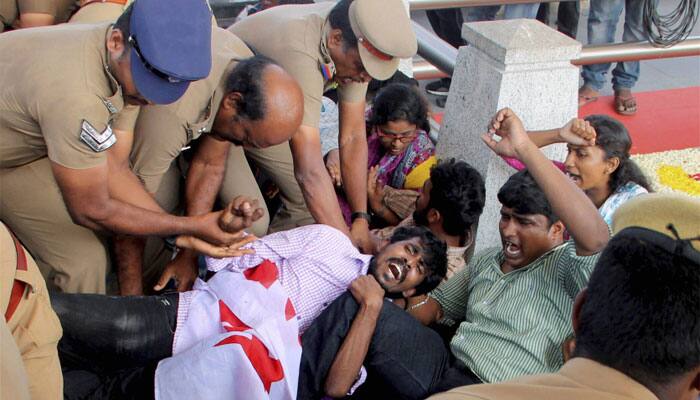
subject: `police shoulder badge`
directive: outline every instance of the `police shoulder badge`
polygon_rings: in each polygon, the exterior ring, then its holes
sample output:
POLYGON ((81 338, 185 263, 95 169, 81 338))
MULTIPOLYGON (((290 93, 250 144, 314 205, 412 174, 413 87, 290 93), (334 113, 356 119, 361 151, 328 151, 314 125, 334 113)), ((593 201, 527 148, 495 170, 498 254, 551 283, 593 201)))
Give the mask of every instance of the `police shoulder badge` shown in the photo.
POLYGON ((88 121, 84 120, 82 122, 80 134, 80 139, 91 148, 94 152, 101 152, 111 147, 116 141, 116 137, 112 130, 110 125, 108 124, 102 132, 97 131, 88 121))

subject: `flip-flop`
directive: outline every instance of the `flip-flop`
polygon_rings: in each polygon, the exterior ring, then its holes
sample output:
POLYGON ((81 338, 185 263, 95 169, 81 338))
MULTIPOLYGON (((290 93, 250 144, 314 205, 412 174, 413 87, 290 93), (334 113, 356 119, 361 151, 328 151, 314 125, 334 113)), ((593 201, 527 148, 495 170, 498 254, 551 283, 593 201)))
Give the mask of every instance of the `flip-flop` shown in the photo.
POLYGON ((632 115, 636 114, 637 109, 637 105, 636 100, 630 90, 624 91, 616 91, 615 93, 614 100, 616 112, 623 115, 632 115))
POLYGON ((597 101, 598 97, 598 92, 586 86, 582 86, 579 90, 578 101, 578 106, 579 108, 586 105, 587 104, 597 101), (585 95, 582 94, 582 92, 588 90, 592 93, 596 93, 595 94, 585 95))

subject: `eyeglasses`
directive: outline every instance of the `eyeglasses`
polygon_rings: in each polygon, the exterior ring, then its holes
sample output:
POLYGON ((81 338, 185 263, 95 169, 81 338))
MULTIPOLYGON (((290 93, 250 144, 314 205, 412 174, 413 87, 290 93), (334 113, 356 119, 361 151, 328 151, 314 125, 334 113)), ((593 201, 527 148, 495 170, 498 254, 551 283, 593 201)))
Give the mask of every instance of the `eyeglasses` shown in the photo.
POLYGON ((415 130, 411 133, 406 135, 406 134, 389 133, 384 131, 381 129, 377 128, 376 132, 379 137, 390 139, 391 141, 398 140, 403 143, 408 143, 412 141, 416 138, 417 134, 415 130))
POLYGON ((128 41, 135 51, 140 60, 146 69, 158 77, 171 83, 177 83, 182 82, 182 80, 168 75, 157 69, 148 62, 141 52, 136 39, 134 36, 130 35, 128 41))

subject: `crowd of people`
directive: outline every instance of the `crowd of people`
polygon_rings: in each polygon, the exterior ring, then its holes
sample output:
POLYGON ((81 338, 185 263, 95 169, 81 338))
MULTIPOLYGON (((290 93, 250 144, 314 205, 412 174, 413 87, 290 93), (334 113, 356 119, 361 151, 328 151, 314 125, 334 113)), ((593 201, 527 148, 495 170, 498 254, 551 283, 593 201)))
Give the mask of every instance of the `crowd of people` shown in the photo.
MULTIPOLYGON (((598 114, 546 131, 526 131, 518 114, 505 107, 484 123, 482 142, 464 145, 487 147, 515 171, 496 193, 487 193, 484 177, 467 160, 439 159, 429 132, 430 106, 415 84, 396 75, 400 59, 414 56, 418 45, 402 0, 341 0, 337 2, 273 1, 246 8, 228 29, 219 28, 204 0, 83 1, 45 4, 18 0, 0 9, 0 52, 14 55, 0 64, 0 304, 5 317, 0 324, 1 399, 351 398, 452 399, 591 399, 696 400, 700 394, 700 200, 682 195, 656 193, 630 156, 632 138, 621 121, 598 114), (497 224, 502 241, 475 252, 477 224, 497 224), (322 152, 322 118, 337 118, 337 143, 322 152), (569 152, 563 162, 547 159, 539 147, 565 142, 569 152), (480 218, 486 202, 500 202, 499 220, 480 218), (275 184, 277 197, 260 188, 263 178, 275 184), (392 81, 369 90, 370 81, 392 81)), ((536 5, 513 5, 505 14, 535 17, 536 5)), ((622 79, 615 75, 625 111, 631 108, 622 79)), ((498 9, 486 7, 469 11, 489 20, 498 9)), ((596 88, 590 79, 581 91, 596 88)))

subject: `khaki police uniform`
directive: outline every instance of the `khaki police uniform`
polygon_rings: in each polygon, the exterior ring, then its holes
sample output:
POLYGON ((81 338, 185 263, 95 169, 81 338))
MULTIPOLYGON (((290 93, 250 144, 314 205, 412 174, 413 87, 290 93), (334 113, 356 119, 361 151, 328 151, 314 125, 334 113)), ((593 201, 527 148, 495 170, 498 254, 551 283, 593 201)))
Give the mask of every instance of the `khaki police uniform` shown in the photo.
POLYGON ((21 14, 30 13, 49 14, 55 16, 54 24, 66 22, 78 6, 77 0, 4 0, 0 2, 0 32, 3 32, 4 26, 12 26, 17 20, 21 14))
POLYGON ((123 12, 131 2, 126 0, 88 0, 83 2, 80 8, 69 20, 70 23, 85 23, 108 22, 114 22, 123 12))
MULTIPOLYGON (((331 30, 327 18, 335 2, 326 2, 316 4, 275 7, 253 15, 233 25, 228 29, 238 36, 255 52, 269 57, 278 63, 297 80, 302 89, 304 97, 304 113, 302 125, 318 129, 323 92, 328 88, 329 81, 325 79, 321 71, 321 65, 333 62, 325 48, 326 34, 331 30)), ((258 152, 259 164, 263 169, 272 171, 272 177, 285 198, 283 210, 272 223, 271 231, 291 228, 313 222, 304 201, 303 194, 295 179, 291 152, 286 144, 280 148, 275 148, 252 151, 245 150, 250 154, 258 152)), ((368 84, 352 83, 338 88, 339 100, 351 103, 364 101, 368 84)))
POLYGON ((13 54, 13 63, 0 63, 0 142, 0 217, 27 247, 35 258, 49 286, 68 292, 105 293, 105 275, 109 265, 108 252, 101 237, 91 230, 73 223, 52 172, 50 161, 71 169, 86 169, 106 163, 105 151, 116 139, 110 128, 111 119, 123 108, 122 93, 116 80, 108 70, 105 40, 110 23, 94 25, 74 24, 9 32, 0 36, 0 54, 13 54))
MULTIPOLYGON (((183 150, 189 149, 189 143, 211 130, 222 99, 226 92, 226 79, 238 61, 251 57, 253 53, 240 39, 230 32, 220 28, 214 28, 212 34, 212 70, 207 78, 192 83, 183 97, 170 105, 152 105, 141 107, 134 125, 130 126, 134 117, 133 112, 122 112, 115 123, 115 129, 134 131, 134 140, 130 157, 132 169, 144 184, 148 192, 155 193, 155 198, 164 210, 171 213, 176 212, 179 204, 180 182, 186 175, 187 163, 179 157, 183 150)), ((231 145, 227 162, 224 180, 219 196, 223 204, 230 202, 235 195, 244 194, 259 200, 265 204, 241 146, 231 145)), ((166 251, 160 239, 148 240, 144 258, 144 281, 149 282, 156 278, 169 258, 161 254, 166 251)), ((250 229, 255 234, 264 235, 269 221, 267 214, 250 229)))
MULTIPOLYGON (((6 226, 0 222, 0 310, 3 314, 2 340, 3 380, 6 367, 14 368, 15 375, 25 370, 31 398, 35 400, 63 399, 63 382, 57 350, 57 344, 62 335, 62 330, 57 316, 51 306, 46 286, 37 265, 23 246, 14 240, 6 226), (18 365, 16 360, 7 366, 5 358, 16 352, 20 354, 22 362, 18 365), (7 342, 6 331, 12 334, 13 343, 7 342)), ((27 383, 21 381, 3 381, 0 389, 1 399, 19 399, 27 383)))

